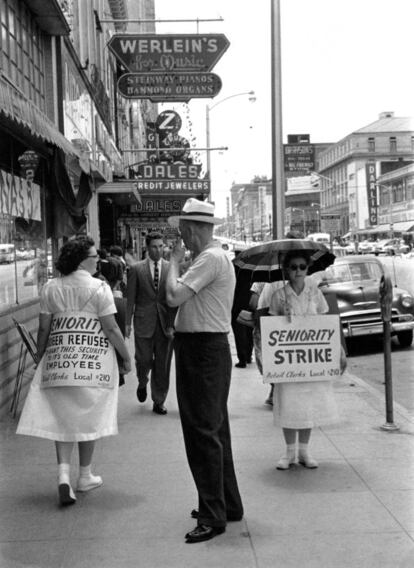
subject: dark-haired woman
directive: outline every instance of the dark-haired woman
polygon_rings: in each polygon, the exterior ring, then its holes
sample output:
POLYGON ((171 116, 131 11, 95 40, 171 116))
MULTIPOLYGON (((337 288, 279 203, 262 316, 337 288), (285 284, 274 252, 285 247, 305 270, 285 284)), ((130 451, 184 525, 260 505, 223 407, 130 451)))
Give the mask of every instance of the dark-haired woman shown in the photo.
POLYGON ((80 237, 63 244, 56 266, 60 276, 45 284, 41 291, 39 323, 37 342, 40 362, 29 390, 18 426, 17 433, 55 440, 58 465, 58 488, 60 505, 75 504, 76 498, 70 482, 70 464, 74 443, 78 442, 80 470, 76 490, 85 492, 102 485, 102 478, 91 473, 91 465, 95 442, 100 437, 117 434, 118 370, 114 349, 119 353, 123 361, 123 373, 131 370, 130 356, 114 316, 116 310, 111 290, 108 285, 92 276, 96 271, 98 256, 93 240, 88 237, 80 237))
MULTIPOLYGON (((296 461, 296 438, 298 438, 298 462, 308 468, 317 468, 318 464, 308 451, 308 445, 313 427, 334 422, 338 420, 337 410, 331 381, 314 381, 312 382, 289 382, 275 384, 273 396, 274 402, 273 408, 275 424, 282 426, 286 447, 286 452, 277 463, 277 469, 286 470, 296 461)), ((284 265, 287 281, 284 286, 275 290, 270 298, 269 315, 296 315, 300 316, 321 314, 328 313, 328 305, 322 293, 311 279, 306 279, 309 265, 309 259, 307 255, 301 252, 293 252, 285 256, 284 265)), ((346 362, 344 351, 341 347, 341 370, 345 370, 346 362)))

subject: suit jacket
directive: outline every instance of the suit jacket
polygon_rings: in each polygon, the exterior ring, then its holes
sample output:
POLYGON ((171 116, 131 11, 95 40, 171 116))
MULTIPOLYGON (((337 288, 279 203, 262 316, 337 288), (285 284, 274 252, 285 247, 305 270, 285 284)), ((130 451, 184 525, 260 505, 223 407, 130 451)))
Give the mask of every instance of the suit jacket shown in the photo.
POLYGON ((150 263, 148 258, 130 267, 128 272, 126 322, 127 326, 131 324, 132 316, 134 317, 134 329, 136 337, 150 338, 154 334, 157 321, 159 321, 165 334, 168 327, 173 327, 177 308, 172 308, 167 305, 166 298, 166 281, 169 268, 169 262, 163 259, 160 260, 161 264, 161 273, 158 290, 155 289, 150 269, 150 263))

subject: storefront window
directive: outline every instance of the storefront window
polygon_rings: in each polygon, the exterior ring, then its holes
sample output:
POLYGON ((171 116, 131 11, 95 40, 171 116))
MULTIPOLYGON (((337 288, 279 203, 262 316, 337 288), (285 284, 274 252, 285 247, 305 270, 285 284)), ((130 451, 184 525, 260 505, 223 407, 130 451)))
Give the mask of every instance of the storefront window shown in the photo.
POLYGON ((27 6, 22 2, 16 4, 16 0, 1 0, 1 51, 3 72, 16 86, 22 90, 27 97, 38 105, 42 111, 45 107, 45 85, 43 39, 42 33, 36 24, 27 6), (28 61, 29 70, 22 65, 22 60, 28 61))
POLYGON ((39 297, 40 290, 43 285, 52 275, 52 252, 50 239, 46 241, 45 223, 41 214, 41 191, 39 186, 13 174, 0 170, 0 312, 16 304, 39 297))

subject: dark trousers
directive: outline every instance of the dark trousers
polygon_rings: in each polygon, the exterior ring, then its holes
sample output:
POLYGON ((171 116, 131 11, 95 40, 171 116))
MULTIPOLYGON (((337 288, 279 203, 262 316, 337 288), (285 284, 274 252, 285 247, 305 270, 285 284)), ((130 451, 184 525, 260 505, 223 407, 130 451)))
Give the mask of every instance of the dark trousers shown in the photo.
POLYGON ((169 345, 169 338, 166 337, 159 321, 157 321, 155 331, 152 337, 147 338, 138 336, 135 330, 139 330, 139 326, 134 325, 135 333, 135 361, 139 388, 145 388, 149 380, 149 374, 151 370, 151 396, 154 403, 161 405, 164 403, 168 393, 169 383, 170 364, 171 360, 169 345))
POLYGON ((240 519, 243 515, 243 508, 234 469, 227 406, 231 375, 232 364, 227 334, 223 333, 176 333, 174 344, 175 352, 177 397, 187 457, 199 496, 199 523, 218 527, 225 526, 227 519, 240 519))
POLYGON ((238 323, 236 317, 233 317, 231 323, 234 336, 237 356, 240 363, 245 364, 251 361, 252 357, 253 347, 253 329, 245 325, 238 323))

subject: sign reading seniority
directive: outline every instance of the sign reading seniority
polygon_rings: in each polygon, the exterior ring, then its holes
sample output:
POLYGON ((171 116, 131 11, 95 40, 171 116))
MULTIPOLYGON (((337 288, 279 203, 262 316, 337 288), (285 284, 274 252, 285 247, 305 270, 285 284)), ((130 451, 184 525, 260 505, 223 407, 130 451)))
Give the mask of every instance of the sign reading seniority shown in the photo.
POLYGON ((160 101, 171 100, 187 102, 191 98, 213 98, 220 92, 222 85, 220 77, 214 73, 196 72, 187 72, 161 73, 157 72, 155 73, 127 73, 121 76, 118 80, 118 90, 123 97, 133 99, 149 99, 154 102, 160 101))
POLYGON ((137 73, 183 71, 210 71, 231 44, 223 34, 193 34, 179 35, 131 34, 119 34, 112 37, 108 43, 108 47, 130 73, 137 73))
POLYGON ((303 382, 329 380, 340 375, 340 338, 339 315, 310 315, 308 316, 282 316, 262 317, 260 321, 261 331, 263 366, 263 381, 269 383, 292 382, 303 382))

